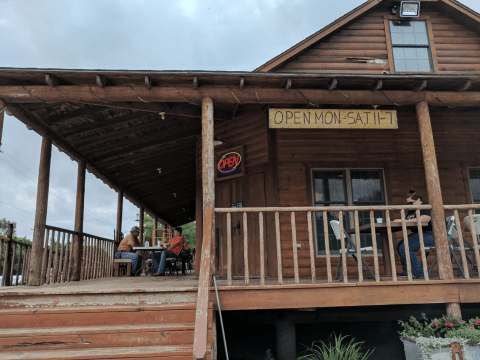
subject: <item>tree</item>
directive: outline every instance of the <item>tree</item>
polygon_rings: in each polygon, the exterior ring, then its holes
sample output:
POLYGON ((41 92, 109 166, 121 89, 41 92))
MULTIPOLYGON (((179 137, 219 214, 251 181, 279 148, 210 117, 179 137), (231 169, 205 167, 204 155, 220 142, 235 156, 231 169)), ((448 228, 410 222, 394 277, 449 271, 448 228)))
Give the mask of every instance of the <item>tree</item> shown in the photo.
POLYGON ((2 235, 6 236, 8 231, 8 224, 13 224, 13 235, 17 234, 16 233, 16 222, 12 222, 8 220, 5 218, 1 219, 0 220, 0 235, 2 235))
POLYGON ((182 235, 184 236, 185 240, 185 241, 190 249, 195 249, 196 223, 197 222, 193 221, 182 226, 182 235))

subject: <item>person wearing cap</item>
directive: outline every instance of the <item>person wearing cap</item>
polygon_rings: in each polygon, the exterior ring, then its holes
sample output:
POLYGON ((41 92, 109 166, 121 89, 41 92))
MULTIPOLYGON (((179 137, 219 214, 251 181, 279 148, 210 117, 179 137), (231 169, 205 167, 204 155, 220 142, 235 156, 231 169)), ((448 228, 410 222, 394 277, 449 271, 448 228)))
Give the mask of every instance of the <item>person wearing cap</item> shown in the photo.
POLYGON ((136 275, 138 269, 142 266, 143 257, 133 252, 133 247, 138 247, 143 246, 139 239, 140 230, 138 226, 131 227, 130 234, 129 234, 123 238, 119 245, 116 253, 114 258, 121 259, 132 259, 132 275, 136 275))
POLYGON ((182 228, 177 226, 174 230, 174 238, 171 239, 168 244, 165 245, 165 250, 161 253, 155 253, 153 257, 154 266, 157 270, 157 273, 153 274, 153 276, 165 276, 166 258, 181 258, 180 253, 185 243, 185 240, 183 236, 181 236, 182 232, 182 228))

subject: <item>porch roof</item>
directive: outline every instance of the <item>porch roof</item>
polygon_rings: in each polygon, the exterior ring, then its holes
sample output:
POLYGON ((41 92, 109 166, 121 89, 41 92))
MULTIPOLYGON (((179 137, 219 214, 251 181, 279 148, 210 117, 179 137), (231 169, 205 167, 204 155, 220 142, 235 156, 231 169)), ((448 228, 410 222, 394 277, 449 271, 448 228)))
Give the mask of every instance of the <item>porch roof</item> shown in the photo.
POLYGON ((138 206, 144 206, 147 213, 158 216, 173 226, 194 220, 197 165, 196 142, 201 133, 201 99, 207 95, 215 101, 215 121, 231 121, 242 112, 284 104, 309 107, 312 102, 334 106, 374 105, 412 104, 426 99, 436 106, 445 106, 449 102, 462 106, 472 106, 480 101, 480 75, 388 75, 302 74, 208 71, 150 71, 104 70, 24 69, 0 68, 0 97, 8 107, 8 111, 41 135, 49 136, 60 150, 65 152, 75 160, 87 161, 87 169, 116 190, 123 189, 125 196, 138 206))

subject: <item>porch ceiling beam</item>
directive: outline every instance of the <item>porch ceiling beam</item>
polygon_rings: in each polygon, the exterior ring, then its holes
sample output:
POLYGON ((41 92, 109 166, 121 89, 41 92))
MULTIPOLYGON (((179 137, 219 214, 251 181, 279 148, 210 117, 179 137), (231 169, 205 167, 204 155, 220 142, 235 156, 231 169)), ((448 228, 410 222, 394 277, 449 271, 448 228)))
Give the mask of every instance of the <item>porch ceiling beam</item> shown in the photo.
MULTIPOLYGON (((203 98, 210 97, 215 103, 229 103, 234 104, 239 101, 243 104, 276 103, 291 104, 301 104, 312 102, 319 104, 350 104, 354 103, 360 105, 390 105, 394 102, 401 105, 415 105, 423 101, 435 106, 446 106, 444 102, 452 106, 478 106, 480 99, 480 92, 470 92, 438 91, 433 94, 429 92, 418 92, 406 90, 387 90, 380 92, 372 92, 368 90, 353 90, 331 91, 319 89, 300 89, 302 94, 298 91, 287 91, 277 88, 246 88, 242 91, 237 91, 234 97, 230 88, 226 87, 218 87, 204 86, 195 90, 190 87, 181 87, 173 89, 172 87, 154 87, 150 89, 143 87, 134 87, 136 93, 145 101, 180 103, 187 102, 200 104, 203 98)), ((32 96, 41 101, 52 102, 98 102, 99 98, 105 101, 140 101, 128 87, 122 86, 108 86, 103 88, 69 85, 56 87, 42 86, 0 86, 0 98, 9 103, 30 103, 34 100, 32 96)))
POLYGON ((163 149, 172 147, 179 144, 183 144, 191 140, 193 141, 197 136, 199 134, 188 134, 184 137, 178 137, 171 141, 167 141, 159 144, 158 142, 145 144, 136 147, 135 150, 131 151, 123 149, 122 151, 118 151, 104 155, 95 159, 95 163, 101 166, 102 163, 107 165, 116 161, 127 161, 128 157, 120 157, 123 155, 128 155, 128 154, 136 156, 139 155, 145 155, 146 152, 151 151, 160 151, 163 149))
MULTIPOLYGON (((110 161, 101 166, 104 169, 113 169, 113 171, 117 171, 117 169, 127 168, 134 164, 139 164, 160 159, 169 157, 177 153, 177 151, 190 151, 190 149, 195 149, 195 143, 182 143, 178 144, 170 145, 170 142, 165 142, 157 148, 154 155, 142 153, 137 153, 127 157, 123 157, 115 160, 110 161), (165 151, 161 152, 158 150, 162 150, 166 149, 165 151)), ((174 142, 177 140, 171 140, 174 142)))
MULTIPOLYGON (((171 129, 160 133, 156 133, 149 136, 143 137, 144 143, 141 138, 133 139, 137 141, 122 142, 122 144, 114 144, 98 149, 93 150, 92 155, 96 155, 93 159, 96 161, 102 160, 102 161, 109 157, 113 157, 127 153, 133 153, 140 150, 144 150, 154 148, 161 144, 162 140, 166 140, 171 137, 176 133, 178 134, 178 129, 171 129)), ((175 139, 180 141, 189 137, 198 135, 199 131, 200 125, 194 124, 198 126, 194 127, 184 128, 185 132, 181 133, 182 137, 175 139)))
POLYGON ((195 186, 195 179, 188 179, 180 182, 176 182, 174 185, 170 186, 163 186, 160 188, 156 188, 156 190, 153 190, 149 189, 145 191, 136 191, 137 196, 152 196, 156 195, 160 193, 172 193, 172 190, 176 190, 180 187, 181 188, 185 188, 189 186, 195 186))
MULTIPOLYGON (((124 175, 129 174, 136 173, 131 177, 137 177, 142 175, 140 174, 147 174, 153 171, 160 174, 164 175, 168 173, 172 169, 176 169, 186 164, 195 163, 194 156, 195 158, 195 151, 191 151, 193 152, 182 154, 178 154, 179 160, 175 159, 168 161, 166 159, 162 158, 152 161, 140 164, 132 164, 129 166, 110 172, 115 176, 126 176, 124 175), (139 172, 146 169, 150 171, 139 172), (161 172, 157 171, 160 167, 161 172)), ((125 177, 122 179, 126 179, 125 177)))
POLYGON ((415 92, 419 92, 423 91, 427 88, 428 84, 427 80, 421 80, 423 81, 413 83, 412 88, 413 91, 415 92))
POLYGON ((86 116, 91 116, 109 110, 110 108, 103 106, 94 106, 92 107, 87 107, 78 109, 64 114, 52 116, 45 119, 46 122, 50 125, 56 125, 72 120, 76 118, 82 118, 86 116))
POLYGON ((173 179, 168 179, 168 181, 164 179, 163 180, 156 179, 145 181, 137 185, 135 185, 129 186, 129 188, 133 193, 136 190, 144 188, 150 186, 162 187, 163 186, 169 186, 183 180, 192 178, 192 181, 194 181, 194 173, 185 173, 187 174, 183 174, 179 175, 173 179))
MULTIPOLYGON (((134 177, 122 178, 122 184, 129 186, 136 184, 140 184, 151 179, 163 179, 169 175, 176 172, 179 173, 183 171, 188 172, 194 174, 195 168, 195 163, 191 164, 180 164, 177 170, 171 169, 173 170, 161 174, 156 171, 152 173, 152 171, 141 174, 139 172, 138 176, 134 177)), ((173 176, 172 179, 176 179, 173 176)))
MULTIPOLYGON (((8 107, 13 116, 14 116, 42 136, 49 137, 56 146, 77 161, 85 161, 87 170, 99 178, 105 183, 116 190, 120 190, 124 188, 95 165, 92 160, 79 152, 60 136, 50 129, 43 123, 36 119, 29 111, 24 109, 20 104, 7 104, 8 107)), ((144 204, 141 201, 130 193, 125 191, 123 195, 136 206, 141 206, 144 204)), ((149 207, 144 210, 150 215, 154 215, 154 213, 149 207)))

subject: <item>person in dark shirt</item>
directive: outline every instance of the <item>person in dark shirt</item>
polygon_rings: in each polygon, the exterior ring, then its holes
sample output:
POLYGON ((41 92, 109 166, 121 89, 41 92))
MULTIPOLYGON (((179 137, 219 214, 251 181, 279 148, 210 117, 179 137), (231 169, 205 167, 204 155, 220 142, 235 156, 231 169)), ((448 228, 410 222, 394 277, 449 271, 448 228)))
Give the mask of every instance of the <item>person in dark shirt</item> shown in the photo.
MULTIPOLYGON (((409 252, 413 278, 419 279, 424 278, 423 268, 415 254, 420 248, 420 241, 417 228, 412 228, 411 231, 413 233, 408 236, 409 252)), ((434 246, 434 239, 432 231, 431 216, 431 210, 420 210, 420 220, 423 222, 428 222, 427 226, 422 226, 424 246, 434 246)), ((406 196, 406 200, 409 205, 429 205, 428 201, 423 201, 422 197, 412 188, 406 196)), ((397 245, 397 251, 401 261, 403 272, 398 276, 407 276, 407 268, 404 241, 402 240, 397 245)), ((417 222, 416 214, 416 210, 407 211, 406 222, 417 222)))

